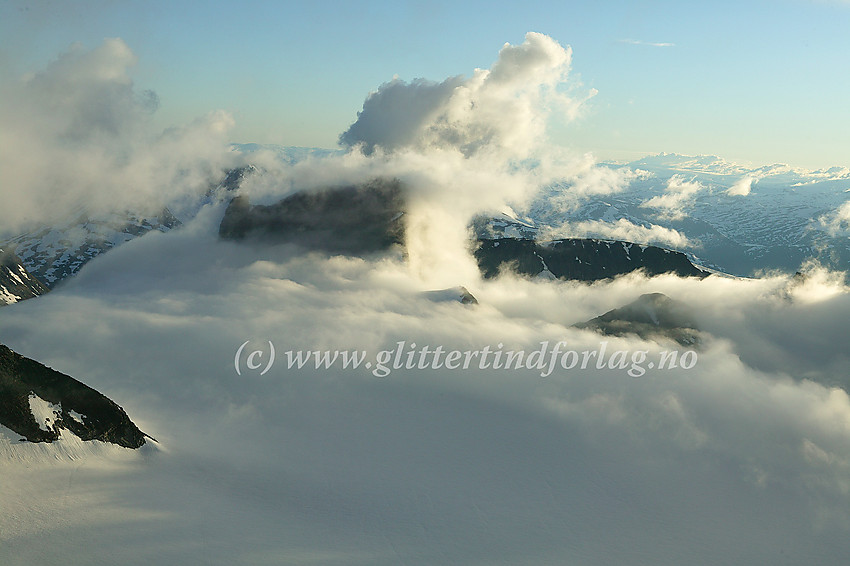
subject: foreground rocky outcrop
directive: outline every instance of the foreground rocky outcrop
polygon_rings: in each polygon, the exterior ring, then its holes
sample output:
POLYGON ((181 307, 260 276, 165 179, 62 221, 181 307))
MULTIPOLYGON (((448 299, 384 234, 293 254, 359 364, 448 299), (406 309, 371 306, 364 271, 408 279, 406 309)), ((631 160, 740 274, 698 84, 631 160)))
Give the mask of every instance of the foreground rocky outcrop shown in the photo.
POLYGON ((144 445, 146 436, 130 419, 121 407, 100 393, 73 378, 16 353, 4 345, 0 345, 0 424, 31 442, 51 442, 59 439, 63 430, 67 430, 83 440, 97 440, 135 449, 144 445))

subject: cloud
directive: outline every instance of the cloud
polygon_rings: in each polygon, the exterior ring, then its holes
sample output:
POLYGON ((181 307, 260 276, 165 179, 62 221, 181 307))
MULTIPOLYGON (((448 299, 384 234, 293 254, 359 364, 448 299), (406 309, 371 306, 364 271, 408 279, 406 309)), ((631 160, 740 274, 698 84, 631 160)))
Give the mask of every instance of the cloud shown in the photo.
POLYGON ((227 133, 233 125, 232 117, 220 111, 210 113, 189 124, 174 127, 162 132, 155 132, 150 121, 160 102, 155 92, 136 89, 130 73, 137 57, 121 39, 113 38, 90 50, 75 44, 42 70, 23 77, 4 77, 2 92, 4 103, 0 109, 0 199, 5 204, 0 211, 0 223, 5 231, 11 232, 67 215, 69 211, 83 205, 90 209, 152 211, 182 197, 203 192, 211 179, 221 174, 221 168, 233 158, 225 145, 227 133))
POLYGON ((583 238, 590 237, 619 240, 641 244, 652 244, 677 249, 690 248, 696 245, 683 234, 676 230, 656 225, 644 226, 635 224, 626 219, 620 219, 615 222, 596 220, 569 222, 558 228, 545 230, 540 234, 541 239, 573 238, 578 237, 583 238))
POLYGON ((527 208, 533 211, 533 216, 543 224, 556 227, 561 225, 565 216, 570 215, 589 199, 596 196, 616 194, 625 191, 633 181, 650 178, 653 174, 639 169, 624 168, 615 168, 598 164, 592 154, 588 153, 572 160, 569 168, 562 171, 562 176, 549 185, 541 189, 527 208))
POLYGON ((648 42, 639 40, 627 39, 622 39, 618 42, 622 43, 634 45, 639 45, 655 47, 674 47, 676 43, 666 42, 648 42))
POLYGON ((439 83, 422 79, 417 79, 409 83, 396 78, 380 87, 378 91, 371 93, 364 103, 362 111, 358 113, 358 120, 345 132, 340 137, 340 143, 350 146, 362 143, 369 154, 379 145, 386 148, 395 148, 413 145, 419 141, 423 130, 433 127, 430 123, 440 113, 451 98, 456 88, 464 82, 463 77, 453 77, 439 83))
POLYGON ((405 148, 426 151, 435 149, 457 151, 468 157, 483 153, 501 153, 517 159, 529 157, 544 143, 547 118, 550 112, 570 117, 576 114, 581 103, 596 92, 591 90, 584 99, 571 98, 557 88, 567 79, 571 60, 571 49, 563 47, 551 38, 542 34, 530 32, 526 34, 524 43, 516 46, 505 44, 491 69, 476 69, 471 77, 452 77, 440 82, 417 79, 409 83, 396 78, 368 96, 355 122, 340 137, 340 143, 349 147, 360 145, 368 155, 379 147, 388 152, 405 148))
POLYGON ((585 154, 580 160, 576 160, 568 178, 560 184, 566 188, 555 199, 554 203, 565 210, 571 208, 577 203, 590 197, 618 193, 623 191, 635 180, 648 178, 651 174, 640 169, 620 168, 615 168, 598 165, 592 154, 585 154))
POLYGON ((687 216, 686 209, 693 205, 696 194, 705 188, 697 180, 686 181, 682 175, 674 175, 667 182, 664 194, 653 197, 641 203, 641 207, 658 209, 664 219, 680 219, 687 216))
MULTIPOLYGON (((553 117, 574 117, 585 100, 594 92, 576 98, 566 93, 572 51, 547 36, 531 32, 520 45, 505 44, 490 69, 476 69, 470 77, 451 77, 438 82, 419 78, 409 83, 396 78, 369 95, 355 121, 340 137, 340 143, 350 150, 344 155, 323 158, 321 168, 310 162, 277 169, 271 175, 250 180, 245 193, 268 196, 281 184, 294 190, 355 182, 379 176, 399 179, 406 185, 409 208, 407 216, 407 250, 412 268, 424 277, 454 273, 453 278, 475 275, 476 268, 465 252, 469 222, 475 214, 511 206, 522 208, 543 187, 565 179, 575 183, 580 191, 591 191, 609 183, 617 184, 618 174, 607 174, 588 157, 576 157, 546 143, 546 125, 553 117), (454 270, 433 269, 434 265, 454 265, 454 270)), ((458 281, 434 280, 435 285, 455 286, 458 281)))
POLYGON ((850 199, 835 210, 818 218, 818 224, 833 236, 841 235, 850 233, 850 199))
POLYGON ((750 175, 746 175, 734 183, 726 192, 727 195, 732 196, 746 196, 750 194, 753 184, 759 181, 758 177, 750 175))

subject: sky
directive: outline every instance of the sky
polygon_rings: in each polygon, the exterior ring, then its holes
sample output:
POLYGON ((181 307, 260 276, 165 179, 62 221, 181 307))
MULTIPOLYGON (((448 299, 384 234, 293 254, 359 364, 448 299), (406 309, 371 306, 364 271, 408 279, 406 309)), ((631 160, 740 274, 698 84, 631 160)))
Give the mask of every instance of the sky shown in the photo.
POLYGON ((368 94, 394 78, 409 82, 421 77, 437 81, 491 67, 504 43, 521 44, 528 31, 540 32, 573 49, 571 70, 563 87, 579 99, 588 98, 578 113, 568 118, 552 117, 548 133, 552 142, 601 159, 630 160, 649 153, 711 154, 756 165, 780 162, 812 169, 849 164, 846 149, 850 144, 850 114, 846 110, 850 62, 850 2, 796 0, 696 3, 670 2, 519 3, 375 2, 128 2, 107 0, 74 2, 4 2, 0 8, 0 71, 4 83, 41 71, 76 42, 91 51, 110 38, 121 38, 137 58, 129 73, 138 92, 155 91, 159 104, 154 120, 162 130, 217 110, 227 111, 236 123, 229 131, 231 141, 334 148, 340 136, 356 119, 368 94))

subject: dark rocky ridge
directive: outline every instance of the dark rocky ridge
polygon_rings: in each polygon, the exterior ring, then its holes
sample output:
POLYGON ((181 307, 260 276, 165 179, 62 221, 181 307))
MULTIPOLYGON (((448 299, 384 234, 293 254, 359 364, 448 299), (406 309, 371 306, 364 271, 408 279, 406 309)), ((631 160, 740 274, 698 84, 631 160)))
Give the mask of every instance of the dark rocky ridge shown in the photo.
POLYGON ((682 277, 706 277, 708 273, 697 268, 690 262, 685 254, 654 246, 633 244, 626 242, 591 239, 564 239, 541 243, 530 239, 508 238, 479 239, 474 254, 480 270, 486 279, 494 277, 504 270, 510 270, 522 275, 537 276, 547 272, 560 279, 594 281, 611 278, 641 269, 649 276, 672 273, 682 277))
POLYGON ((30 442, 51 442, 58 439, 62 429, 66 429, 84 440, 97 440, 135 449, 145 444, 145 434, 138 429, 121 407, 100 393, 73 378, 20 355, 0 343, 0 424, 20 435, 30 442), (31 393, 54 405, 61 405, 61 413, 57 412, 47 427, 40 427, 31 410, 29 400, 31 393))
POLYGON ((26 270, 20 258, 11 252, 0 249, 0 306, 35 297, 48 292, 48 288, 26 270))
POLYGON ((330 188, 324 190, 295 193, 272 205, 252 205, 244 195, 234 198, 226 210, 219 231, 220 238, 236 240, 252 239, 275 244, 287 243, 299 245, 308 249, 355 255, 385 250, 404 241, 404 201, 400 182, 396 180, 387 181, 378 179, 362 185, 330 188))
POLYGON ((661 293, 643 294, 636 300, 618 309, 614 309, 586 322, 575 324, 574 327, 594 330, 605 335, 622 337, 631 333, 645 340, 656 340, 660 338, 672 339, 681 345, 694 348, 701 344, 701 336, 697 325, 686 305, 661 293))

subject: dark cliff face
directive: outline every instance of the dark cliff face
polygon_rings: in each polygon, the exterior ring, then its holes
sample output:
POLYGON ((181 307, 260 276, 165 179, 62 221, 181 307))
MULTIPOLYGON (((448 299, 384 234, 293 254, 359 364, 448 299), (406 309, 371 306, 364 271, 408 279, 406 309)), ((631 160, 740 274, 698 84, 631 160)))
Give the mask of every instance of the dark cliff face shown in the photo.
POLYGON ((136 449, 145 444, 145 434, 137 428, 121 407, 100 393, 73 378, 16 353, 0 344, 0 424, 32 442, 51 442, 58 439, 63 429, 69 430, 83 440, 98 440, 136 449), (55 406, 53 415, 47 422, 38 422, 31 408, 31 400, 34 396, 55 406))
POLYGON ((245 197, 236 197, 227 208, 219 232, 220 238, 237 240, 252 239, 275 244, 286 243, 298 245, 308 249, 355 255, 386 250, 396 244, 402 244, 404 240, 404 200, 400 181, 375 180, 366 184, 295 193, 272 205, 251 205, 245 197))
POLYGON ((35 297, 48 292, 48 288, 28 272, 23 265, 19 257, 13 253, 0 249, 0 306, 35 297))
POLYGON ((593 281, 611 278, 641 269, 649 276, 671 273, 684 277, 704 277, 709 274, 694 266, 684 254, 653 246, 633 244, 625 242, 589 239, 567 239, 541 243, 528 239, 501 238, 479 240, 473 254, 485 279, 495 277, 503 270, 510 270, 519 274, 533 276, 539 275, 547 271, 557 278, 570 280, 593 281))

